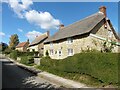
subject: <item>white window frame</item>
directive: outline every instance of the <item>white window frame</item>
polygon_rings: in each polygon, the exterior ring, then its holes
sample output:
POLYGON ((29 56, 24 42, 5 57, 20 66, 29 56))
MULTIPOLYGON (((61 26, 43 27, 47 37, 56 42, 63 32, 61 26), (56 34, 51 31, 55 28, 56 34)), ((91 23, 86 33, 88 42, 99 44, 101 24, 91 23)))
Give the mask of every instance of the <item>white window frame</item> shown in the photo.
POLYGON ((54 54, 54 50, 52 49, 48 50, 50 51, 50 55, 53 55, 54 54))
POLYGON ((58 50, 58 54, 59 58, 61 55, 62 57, 62 50, 58 50), (60 51, 61 53, 61 54, 59 53, 60 51))
POLYGON ((68 48, 67 50, 68 52, 68 56, 73 56, 74 52, 72 48, 68 48))
POLYGON ((67 37, 67 42, 68 44, 72 44, 73 42, 73 38, 69 37, 68 39, 67 37))
POLYGON ((53 48, 53 42, 50 42, 50 47, 53 48))

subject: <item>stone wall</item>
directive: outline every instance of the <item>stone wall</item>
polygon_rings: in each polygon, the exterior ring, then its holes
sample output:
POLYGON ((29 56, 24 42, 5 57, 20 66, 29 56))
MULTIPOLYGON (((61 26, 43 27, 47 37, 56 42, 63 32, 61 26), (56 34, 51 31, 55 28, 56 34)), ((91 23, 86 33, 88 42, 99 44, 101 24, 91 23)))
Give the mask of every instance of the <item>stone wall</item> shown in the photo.
POLYGON ((32 46, 27 49, 31 50, 29 51, 32 52, 34 48, 35 51, 38 51, 38 45, 34 45, 36 46, 32 46))
MULTIPOLYGON (((45 44, 44 47, 44 57, 46 52, 48 49, 49 55, 52 59, 62 59, 68 57, 68 49, 71 48, 73 49, 73 55, 77 53, 79 53, 83 51, 84 50, 89 50, 87 49, 92 50, 93 50, 93 49, 101 51, 103 49, 103 45, 105 41, 99 39, 91 36, 88 34, 89 35, 77 36, 73 37, 73 42, 71 43, 67 43, 67 39, 61 40, 57 42, 53 42, 53 44, 52 48, 50 44, 45 44), (50 49, 53 49, 53 55, 50 55, 50 49), (59 55, 59 49, 62 53, 60 57, 59 55)), ((98 31, 97 29, 96 35, 97 35, 104 38, 108 38, 109 34, 108 36, 108 29, 105 29, 103 24, 99 29, 98 31)), ((113 52, 117 52, 118 50, 118 46, 116 46, 113 50, 113 52)), ((116 41, 116 39, 112 33, 112 39, 116 41)))

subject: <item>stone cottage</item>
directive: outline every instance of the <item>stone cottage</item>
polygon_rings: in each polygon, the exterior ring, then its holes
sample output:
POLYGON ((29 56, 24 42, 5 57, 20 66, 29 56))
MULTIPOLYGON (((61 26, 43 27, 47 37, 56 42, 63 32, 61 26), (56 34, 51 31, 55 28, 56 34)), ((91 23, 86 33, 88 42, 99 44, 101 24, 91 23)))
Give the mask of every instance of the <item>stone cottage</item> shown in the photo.
POLYGON ((17 50, 21 52, 27 52, 27 49, 29 45, 29 41, 25 42, 23 42, 19 43, 16 47, 16 51, 17 50))
POLYGON ((84 50, 99 50, 99 51, 103 50, 104 46, 104 44, 106 41, 110 43, 115 42, 115 44, 116 44, 112 50, 114 52, 118 52, 118 48, 120 44, 116 42, 118 42, 119 38, 114 29, 112 25, 110 20, 108 18, 106 12, 106 8, 105 6, 101 6, 98 12, 83 19, 65 27, 63 26, 65 25, 60 25, 60 27, 59 31, 52 36, 45 40, 44 45, 44 56, 46 56, 46 51, 48 51, 49 55, 52 59, 62 59, 67 57, 70 56, 74 55, 74 54, 82 52, 84 50))
POLYGON ((29 45, 29 48, 28 48, 30 52, 35 51, 36 52, 40 52, 38 53, 43 54, 44 46, 43 42, 49 37, 49 31, 47 31, 47 32, 41 35, 36 37, 29 45))

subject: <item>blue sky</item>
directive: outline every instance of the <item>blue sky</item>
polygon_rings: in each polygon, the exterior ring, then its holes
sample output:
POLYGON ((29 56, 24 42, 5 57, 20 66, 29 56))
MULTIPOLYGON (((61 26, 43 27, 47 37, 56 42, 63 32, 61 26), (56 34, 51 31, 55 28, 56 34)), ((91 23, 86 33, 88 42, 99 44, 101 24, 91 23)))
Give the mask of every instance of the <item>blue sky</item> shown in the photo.
POLYGON ((20 42, 26 41, 29 37, 31 41, 34 39, 35 35, 44 33, 48 30, 50 30, 50 34, 52 35, 56 32, 58 31, 58 26, 61 22, 62 23, 66 26, 75 22, 88 16, 97 12, 98 12, 98 8, 103 5, 107 7, 107 15, 108 17, 111 21, 117 32, 118 30, 118 3, 116 2, 78 2, 72 3, 68 2, 64 3, 66 2, 32 2, 22 5, 21 4, 23 3, 16 3, 21 7, 16 7, 14 3, 6 2, 7 3, 2 3, 2 29, 0 35, 2 35, 2 41, 8 44, 9 42, 9 37, 13 34, 18 34, 20 42))

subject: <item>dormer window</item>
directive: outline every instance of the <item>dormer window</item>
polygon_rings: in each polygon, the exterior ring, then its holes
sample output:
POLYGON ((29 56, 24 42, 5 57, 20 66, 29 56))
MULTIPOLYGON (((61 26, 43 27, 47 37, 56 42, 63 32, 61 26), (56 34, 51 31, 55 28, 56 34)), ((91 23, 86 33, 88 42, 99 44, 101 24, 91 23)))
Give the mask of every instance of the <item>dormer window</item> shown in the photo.
POLYGON ((69 44, 73 43, 73 39, 71 38, 67 38, 67 43, 69 44))

